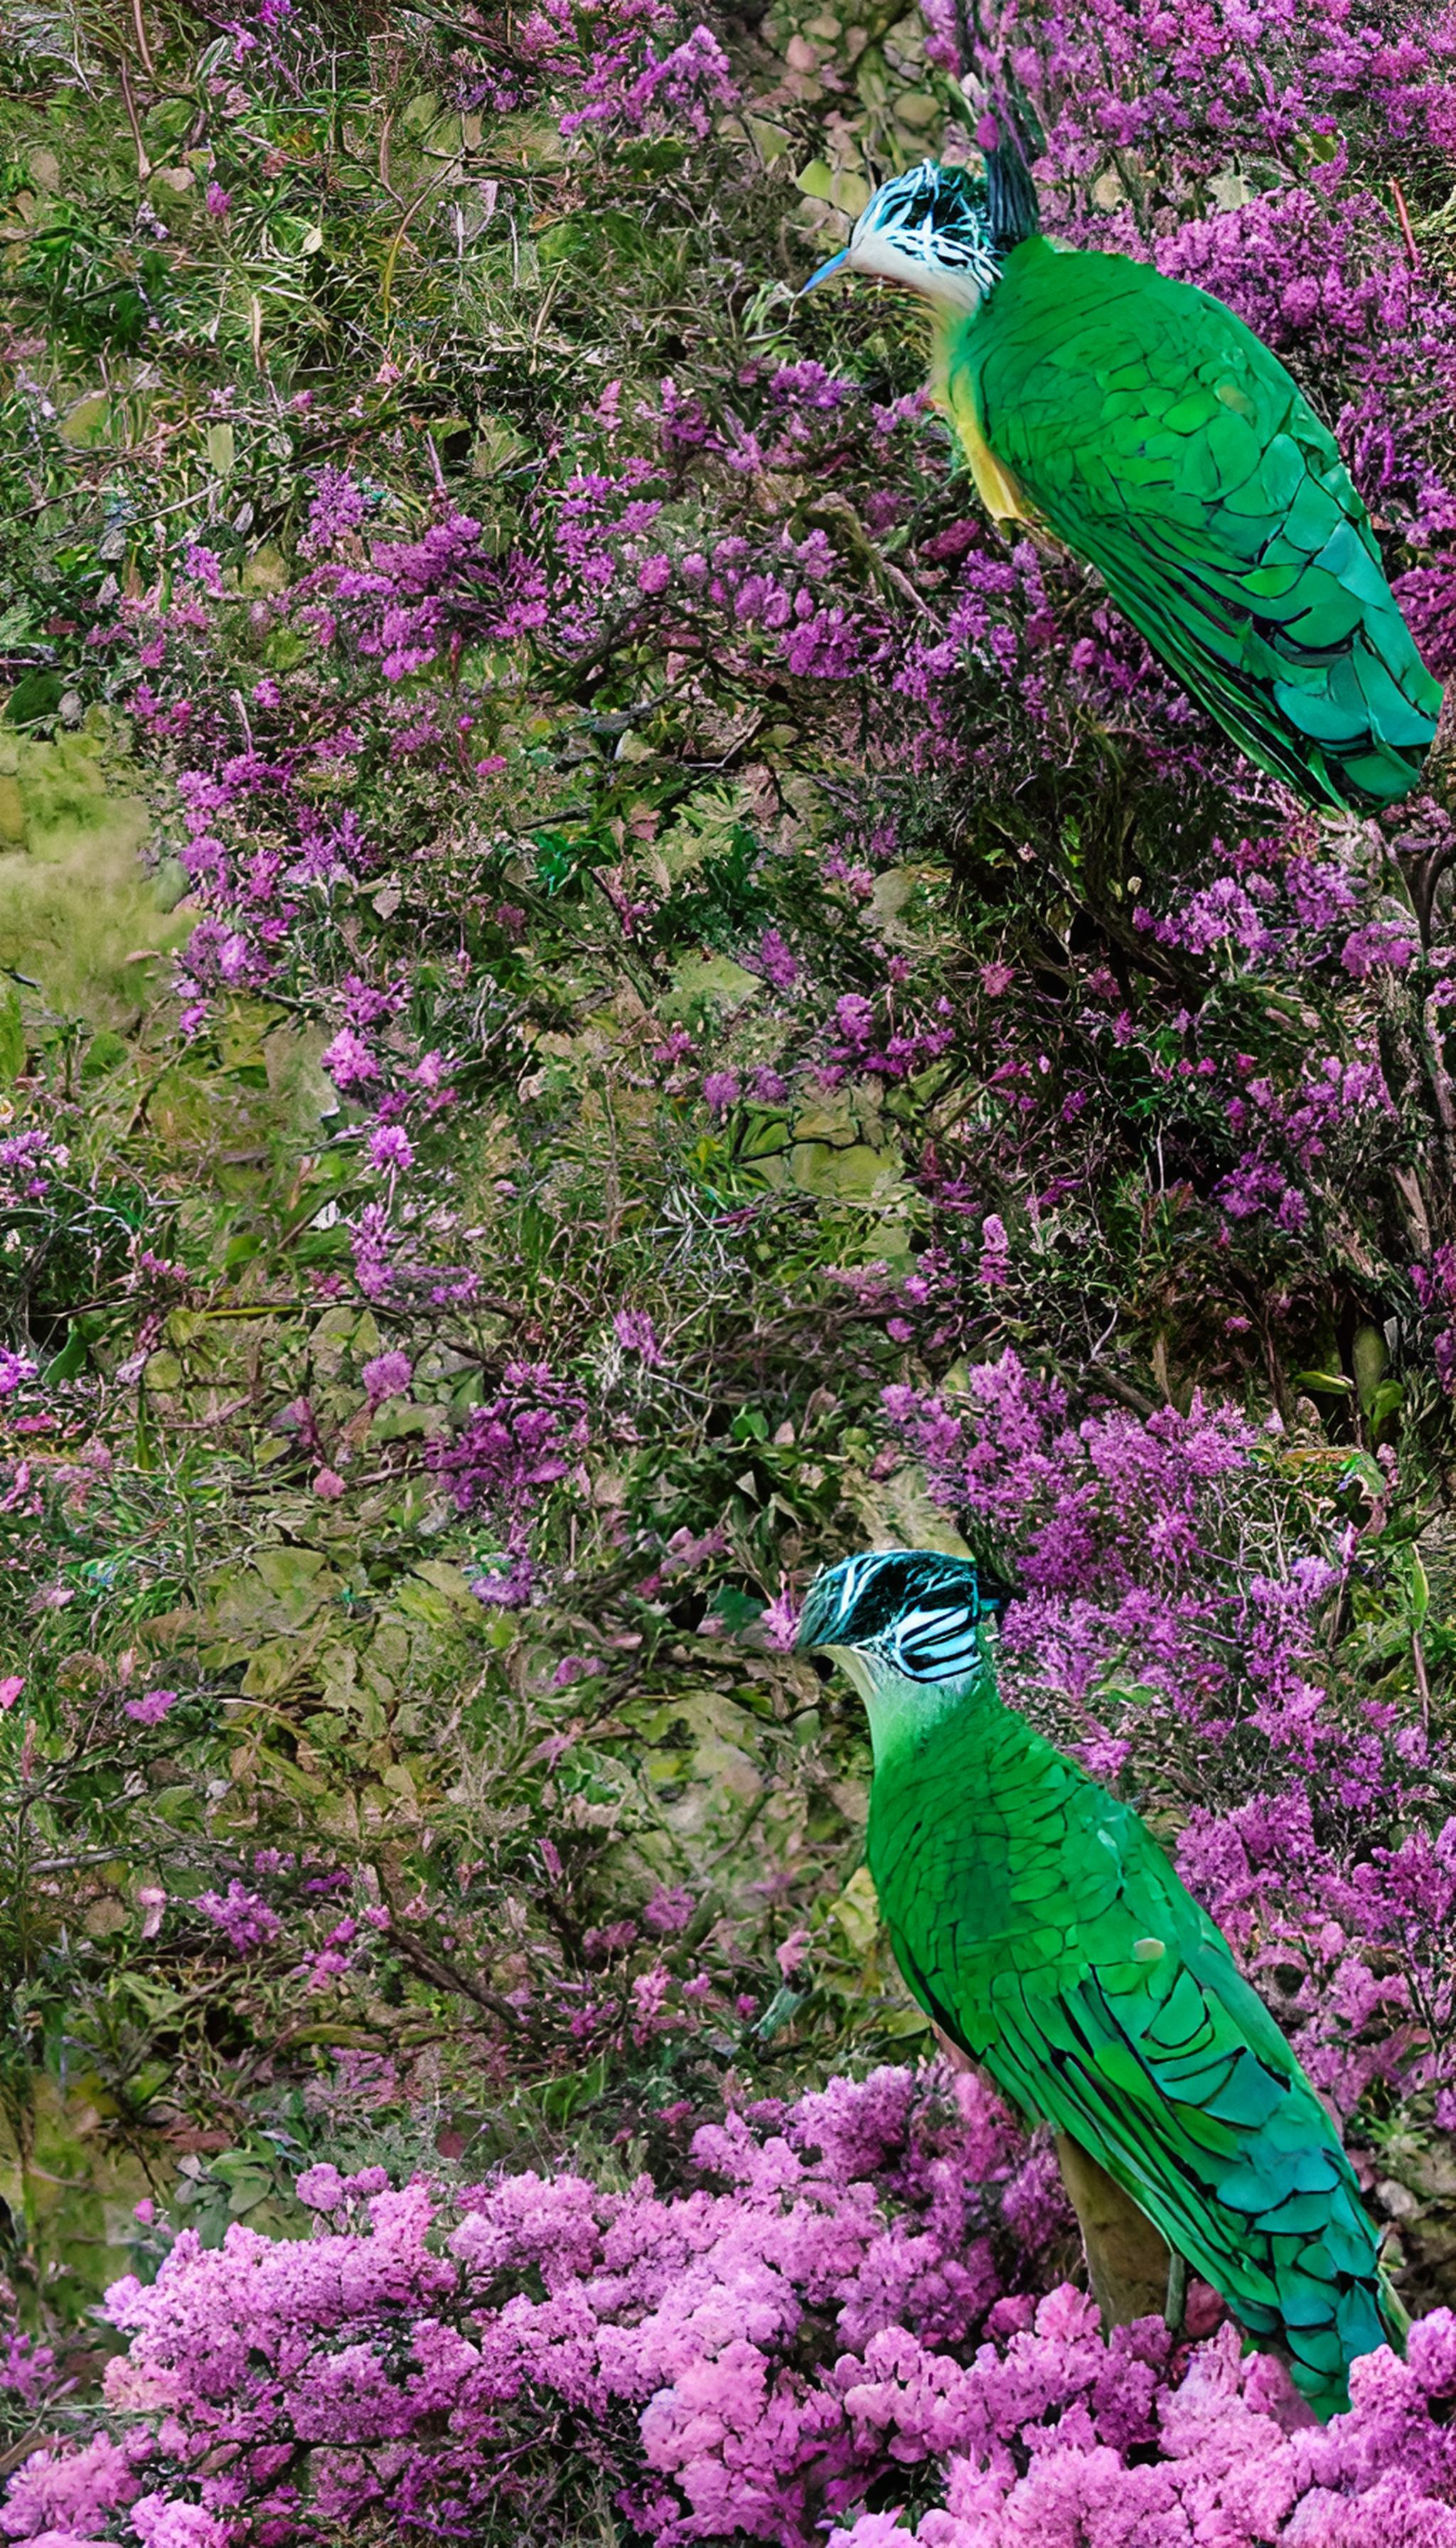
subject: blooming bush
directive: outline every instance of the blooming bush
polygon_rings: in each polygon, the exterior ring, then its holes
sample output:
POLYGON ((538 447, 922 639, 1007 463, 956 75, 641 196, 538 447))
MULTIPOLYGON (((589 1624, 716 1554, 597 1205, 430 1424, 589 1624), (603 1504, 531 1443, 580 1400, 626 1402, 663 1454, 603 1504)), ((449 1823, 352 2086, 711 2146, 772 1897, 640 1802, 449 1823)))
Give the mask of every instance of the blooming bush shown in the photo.
POLYGON ((0 361, 0 1916, 6 2535, 62 2548, 275 2548, 353 2535, 807 2542, 1441 2541, 1452 2528, 1456 1800, 1451 1774, 1456 876, 1446 743, 1424 788, 1377 818, 1313 816, 1231 752, 1070 557, 985 520, 928 397, 920 335, 889 295, 796 291, 888 169, 1023 130, 1049 229, 1220 294, 1279 352, 1338 436, 1431 665, 1455 665, 1451 29, 1440 13, 1120 0, 824 16, 779 0, 750 22, 648 0, 362 15, 262 0, 227 23, 179 9, 19 27, 0 100, 9 295, 0 361), (1350 2412, 1321 2432, 1197 2290, 1179 2342, 1150 2322, 1102 2342, 1049 2152, 933 2059, 861 1866, 868 1756, 859 1708, 791 1652, 805 1583, 850 1547, 960 1534, 1010 1584, 999 1656, 1007 1696, 1144 1813, 1335 2110, 1414 2326, 1408 2361, 1357 2364, 1350 2412))
MULTIPOLYGON (((735 2536, 792 2545, 876 2492, 941 2476, 948 2506, 925 2514, 915 2535, 932 2543, 1018 2539, 1032 2522, 1073 2524, 1101 2547, 1156 2519, 1170 2541, 1217 2521, 1226 2541, 1387 2536, 1442 2540, 1450 2527, 1451 2451, 1441 2411, 1456 2381, 1456 2327, 1444 2309, 1415 2326, 1405 2364, 1383 2352, 1356 2369, 1351 2412, 1321 2431, 1272 2362, 1240 2357, 1233 2327, 1177 2347, 1152 2319, 1104 2341, 1091 2301, 1063 2282, 1036 2297, 1065 2216, 1043 2153, 1028 2153, 993 2098, 974 2079, 885 2068, 794 2101, 764 2103, 692 2136, 683 2190, 663 2194, 648 2177, 617 2193, 579 2175, 521 2172, 444 2199, 423 2177, 390 2190, 383 2170, 313 2166, 297 2189, 317 2218, 311 2240, 281 2244, 235 2225, 212 2252, 184 2230, 149 2286, 128 2278, 107 2294, 106 2318, 132 2340, 107 2370, 107 2396, 131 2439, 26 2462, 0 2520, 9 2538, 91 2538, 108 2515, 138 2541, 236 2537, 313 2538, 360 2521, 469 2527, 503 2494, 521 2522, 540 2512, 544 2460, 568 2445, 608 2475, 633 2532, 663 2545, 735 2536)), ((830 2532, 842 2546, 893 2537, 898 2515, 868 2511, 830 2532)))

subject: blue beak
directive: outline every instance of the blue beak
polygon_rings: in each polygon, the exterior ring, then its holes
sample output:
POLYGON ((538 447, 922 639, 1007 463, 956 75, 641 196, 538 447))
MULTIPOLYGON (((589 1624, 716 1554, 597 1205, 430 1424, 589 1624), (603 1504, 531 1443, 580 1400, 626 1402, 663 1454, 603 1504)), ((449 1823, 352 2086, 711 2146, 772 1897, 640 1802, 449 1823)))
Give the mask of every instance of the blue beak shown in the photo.
POLYGON ((802 297, 840 270, 845 265, 850 253, 850 248, 848 244, 812 274, 802 287, 798 297, 802 297))

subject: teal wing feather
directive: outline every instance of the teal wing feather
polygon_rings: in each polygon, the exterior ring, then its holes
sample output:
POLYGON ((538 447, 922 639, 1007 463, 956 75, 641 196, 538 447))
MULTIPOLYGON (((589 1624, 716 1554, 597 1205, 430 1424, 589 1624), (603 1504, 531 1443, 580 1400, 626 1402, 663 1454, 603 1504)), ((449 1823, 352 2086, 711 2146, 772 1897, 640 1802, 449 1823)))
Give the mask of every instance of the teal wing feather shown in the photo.
POLYGON ((1402 2318, 1379 2269, 1376 2234, 1329 2120, 1279 2029, 1138 1818, 1036 1738, 1010 1711, 1001 1711, 991 1757, 905 1774, 871 1804, 871 1864, 900 1966, 919 2001, 1027 2113, 1070 2134, 1116 2179, 1251 2332, 1287 2346, 1295 2378, 1320 2412, 1345 2405, 1349 2361, 1400 2335, 1402 2318))
POLYGON ((1255 762, 1319 804, 1392 802, 1414 786, 1436 726, 1441 690, 1424 667, 1389 586, 1368 515, 1330 436, 1278 359, 1221 302, 1129 259, 1085 253, 1056 254, 1041 239, 1016 250, 982 313, 959 325, 947 351, 951 412, 965 412, 1051 529, 1101 573, 1120 606, 1177 678, 1255 762))
POLYGON ((1038 1990, 1019 1976, 998 1995, 998 2036, 987 2065, 1008 2091, 1071 2135, 1103 2164, 1192 2266, 1220 2292, 1251 2334, 1279 2337, 1291 2352, 1293 2376, 1318 2410, 1326 2414, 1346 2406, 1348 2364, 1395 2335, 1384 2321, 1376 2240, 1349 2166, 1309 2084, 1259 2057, 1220 1973, 1169 1957, 1165 1993, 1159 2002, 1138 1967, 1092 1966, 1080 1983, 1057 1995, 1038 1990))

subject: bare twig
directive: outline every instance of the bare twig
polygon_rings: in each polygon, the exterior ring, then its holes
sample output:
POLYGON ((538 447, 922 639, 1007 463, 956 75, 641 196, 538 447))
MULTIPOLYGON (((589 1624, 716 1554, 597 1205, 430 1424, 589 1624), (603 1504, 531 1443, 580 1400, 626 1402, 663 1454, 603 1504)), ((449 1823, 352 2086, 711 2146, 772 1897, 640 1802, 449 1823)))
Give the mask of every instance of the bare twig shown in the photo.
POLYGON ((144 187, 151 173, 151 164, 145 150, 132 90, 126 55, 119 56, 120 84, 126 113, 137 158, 138 185, 144 187))
POLYGON ((1420 1702, 1422 1726, 1428 1735, 1430 1723, 1431 1692, 1421 1637, 1417 1628, 1411 1635, 1411 1655, 1413 1672, 1420 1702))
POLYGON ((1094 1359, 1084 1366, 1080 1377, 1083 1382, 1090 1381, 1132 1411, 1144 1418, 1159 1412, 1159 1404, 1101 1362, 1094 1359))
POLYGON ((393 1925, 390 1934, 391 1942, 404 1960, 423 1978, 442 1988, 468 1999, 495 2016, 513 2032, 518 2032, 523 2024, 519 2013, 504 2000, 427 1949, 409 1933, 393 1925))
POLYGON ((394 279, 398 257, 410 224, 425 200, 459 165, 458 159, 452 159, 445 168, 431 175, 418 190, 406 209, 386 255, 381 282, 381 311, 382 324, 388 327, 394 279))
POLYGON ((150 53, 145 24, 140 0, 132 0, 132 15, 140 60, 148 78, 155 84, 157 78, 156 68, 150 53))
POLYGON ((1420 270, 1420 259, 1403 191, 1397 178, 1392 174, 1390 185, 1399 225, 1411 270, 1418 274, 1420 270))

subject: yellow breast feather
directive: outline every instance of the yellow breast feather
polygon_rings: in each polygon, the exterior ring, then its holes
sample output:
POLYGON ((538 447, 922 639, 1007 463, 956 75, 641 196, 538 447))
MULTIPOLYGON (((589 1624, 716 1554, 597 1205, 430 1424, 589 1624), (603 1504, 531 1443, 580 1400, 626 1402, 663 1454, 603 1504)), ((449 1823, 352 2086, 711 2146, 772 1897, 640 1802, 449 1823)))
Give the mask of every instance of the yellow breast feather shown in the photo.
POLYGON ((962 381, 953 386, 950 379, 945 340, 936 347, 931 386, 933 398, 956 431, 964 450, 976 490, 989 514, 996 522, 1031 521, 1035 513, 1011 475, 993 454, 982 430, 968 386, 962 381))

